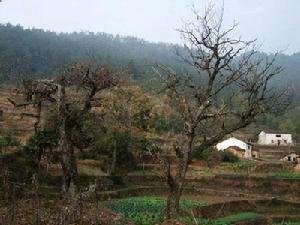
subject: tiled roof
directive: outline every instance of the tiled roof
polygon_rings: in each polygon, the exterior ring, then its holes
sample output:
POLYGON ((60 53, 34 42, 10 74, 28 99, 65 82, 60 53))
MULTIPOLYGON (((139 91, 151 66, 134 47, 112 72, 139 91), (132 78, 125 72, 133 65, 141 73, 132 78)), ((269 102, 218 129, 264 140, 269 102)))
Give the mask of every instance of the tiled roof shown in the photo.
POLYGON ((265 129, 263 130, 262 131, 269 134, 292 134, 289 132, 276 130, 268 129, 265 129))

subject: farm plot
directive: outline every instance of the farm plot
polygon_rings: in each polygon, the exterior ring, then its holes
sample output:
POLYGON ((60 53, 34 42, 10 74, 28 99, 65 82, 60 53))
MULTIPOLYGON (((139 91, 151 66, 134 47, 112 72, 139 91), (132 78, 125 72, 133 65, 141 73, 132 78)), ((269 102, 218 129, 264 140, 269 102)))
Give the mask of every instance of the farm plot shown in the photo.
MULTIPOLYGON (((129 198, 110 201, 104 205, 114 211, 123 215, 127 218, 136 223, 140 225, 150 225, 158 222, 163 219, 164 211, 166 204, 166 199, 161 197, 150 197, 135 197, 129 198)), ((198 206, 204 205, 205 203, 197 201, 187 200, 181 200, 180 204, 180 208, 185 211, 187 211, 198 206)))

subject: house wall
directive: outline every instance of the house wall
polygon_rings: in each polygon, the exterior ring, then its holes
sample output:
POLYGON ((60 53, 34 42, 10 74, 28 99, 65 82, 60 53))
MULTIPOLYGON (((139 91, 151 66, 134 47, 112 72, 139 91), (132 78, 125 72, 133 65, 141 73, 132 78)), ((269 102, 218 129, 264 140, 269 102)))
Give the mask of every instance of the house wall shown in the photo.
POLYGON ((230 152, 240 158, 245 158, 245 151, 239 151, 233 148, 230 148, 230 147, 226 150, 224 150, 230 152))
POLYGON ((245 151, 245 158, 250 159, 252 158, 252 146, 248 145, 249 146, 251 147, 249 148, 245 151))
POLYGON ((274 134, 262 132, 259 134, 258 143, 258 144, 265 145, 292 145, 293 143, 292 139, 292 135, 290 134, 274 134))

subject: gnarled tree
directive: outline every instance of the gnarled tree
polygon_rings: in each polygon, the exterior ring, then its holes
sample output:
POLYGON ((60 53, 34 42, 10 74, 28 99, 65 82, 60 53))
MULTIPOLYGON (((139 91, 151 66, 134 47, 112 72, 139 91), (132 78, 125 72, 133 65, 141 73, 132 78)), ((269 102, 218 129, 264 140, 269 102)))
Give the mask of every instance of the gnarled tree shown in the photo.
POLYGON ((80 137, 83 136, 82 131, 82 123, 91 110, 93 104, 96 104, 96 94, 105 89, 109 89, 119 84, 120 73, 114 71, 108 66, 104 66, 93 68, 86 64, 77 64, 70 68, 62 77, 58 78, 58 99, 57 103, 58 117, 59 142, 58 147, 58 152, 61 156, 61 164, 64 176, 63 183, 63 191, 72 195, 70 192, 70 187, 75 186, 76 188, 77 170, 76 158, 74 152, 75 148, 81 149, 80 137), (77 87, 78 96, 73 91, 72 96, 66 96, 66 88, 77 87))
POLYGON ((208 8, 202 17, 195 11, 196 22, 186 24, 184 28, 179 31, 186 42, 185 46, 186 52, 180 54, 180 58, 194 68, 195 74, 181 76, 165 66, 159 66, 160 73, 167 74, 166 89, 167 93, 170 98, 170 104, 181 116, 184 126, 182 133, 173 141, 171 151, 161 156, 164 174, 169 188, 169 194, 167 202, 167 218, 173 218, 178 216, 180 198, 185 185, 185 177, 194 151, 200 151, 212 146, 229 134, 252 123, 258 115, 280 108, 288 103, 285 92, 276 92, 270 85, 271 80, 282 71, 281 67, 275 65, 276 54, 271 58, 262 58, 255 49, 255 41, 245 41, 240 38, 233 38, 233 32, 237 24, 227 29, 222 29, 223 13, 217 14, 213 8, 208 8), (175 157, 175 169, 172 165, 171 157, 175 157))
MULTIPOLYGON (((123 72, 116 72, 109 66, 101 66, 93 67, 90 65, 77 63, 66 71, 59 77, 53 80, 32 80, 24 81, 20 91, 24 97, 24 101, 17 103, 19 101, 8 99, 15 107, 21 107, 31 105, 37 108, 35 113, 22 113, 22 115, 30 116, 37 119, 34 125, 36 132, 40 129, 42 107, 53 110, 57 120, 49 121, 57 130, 59 139, 57 149, 52 152, 59 156, 63 172, 63 192, 68 195, 74 195, 71 191, 70 187, 76 187, 77 173, 77 166, 76 162, 75 149, 82 149, 80 137, 84 136, 82 133, 83 122, 91 111, 93 104, 101 104, 100 100, 96 98, 96 94, 105 89, 111 88, 119 84, 120 76, 123 72), (45 105, 46 101, 49 104, 45 105)), ((44 152, 42 150, 39 155, 44 152)))

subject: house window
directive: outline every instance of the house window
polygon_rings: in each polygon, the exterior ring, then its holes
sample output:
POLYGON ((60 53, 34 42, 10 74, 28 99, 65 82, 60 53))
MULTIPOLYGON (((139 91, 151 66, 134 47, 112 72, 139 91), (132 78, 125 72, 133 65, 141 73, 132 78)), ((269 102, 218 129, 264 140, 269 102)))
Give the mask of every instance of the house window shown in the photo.
POLYGON ((294 163, 296 160, 295 156, 293 159, 294 163))
POLYGON ((287 144, 287 140, 284 140, 284 143, 287 144))
POLYGON ((281 134, 276 134, 276 137, 281 137, 281 134))
POLYGON ((288 156, 288 161, 291 161, 291 156, 288 156))
POLYGON ((274 143, 274 140, 271 140, 271 143, 274 143))

